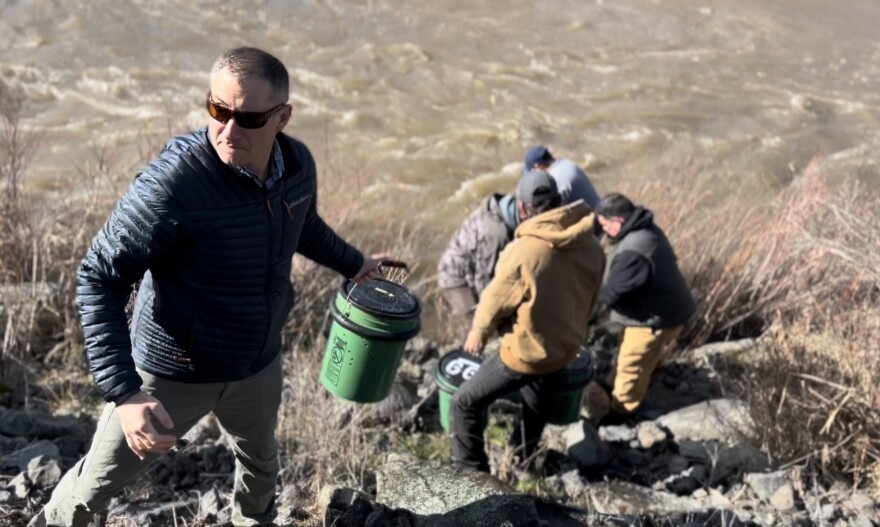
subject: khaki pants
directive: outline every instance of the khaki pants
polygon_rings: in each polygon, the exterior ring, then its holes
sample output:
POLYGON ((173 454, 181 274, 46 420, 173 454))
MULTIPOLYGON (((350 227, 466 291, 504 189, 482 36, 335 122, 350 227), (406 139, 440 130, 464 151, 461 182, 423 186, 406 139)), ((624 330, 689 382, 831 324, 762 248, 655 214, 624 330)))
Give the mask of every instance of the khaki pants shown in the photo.
MULTIPOLYGON (((169 413, 175 425, 174 431, 179 438, 209 412, 215 413, 232 446, 236 462, 232 520, 235 526, 254 526, 271 522, 275 515, 274 501, 279 463, 275 433, 281 396, 281 357, 261 372, 244 380, 227 383, 182 383, 160 378, 138 369, 143 382, 142 390, 158 399, 169 413)), ((105 511, 114 495, 158 458, 158 454, 148 454, 146 460, 140 461, 127 445, 119 421, 115 404, 107 403, 98 424, 89 452, 62 478, 42 512, 32 520, 29 526, 86 526, 94 514, 105 511)))
POLYGON ((682 328, 678 327, 664 329, 655 329, 643 327, 626 327, 623 333, 617 360, 616 372, 614 376, 611 397, 611 408, 620 413, 632 413, 639 407, 648 390, 652 374, 658 366, 666 360, 682 328))

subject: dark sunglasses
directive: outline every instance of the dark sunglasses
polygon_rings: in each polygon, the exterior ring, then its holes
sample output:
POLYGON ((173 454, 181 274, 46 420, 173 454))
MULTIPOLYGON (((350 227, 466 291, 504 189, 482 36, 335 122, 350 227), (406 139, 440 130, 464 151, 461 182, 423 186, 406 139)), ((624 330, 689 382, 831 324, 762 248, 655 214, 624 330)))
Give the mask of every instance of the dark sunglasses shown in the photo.
POLYGON ((236 124, 242 128, 247 129, 259 129, 266 125, 273 113, 287 104, 286 102, 278 105, 264 112, 245 112, 233 111, 212 101, 209 92, 206 104, 209 115, 214 119, 224 124, 228 123, 230 119, 234 118, 236 124))

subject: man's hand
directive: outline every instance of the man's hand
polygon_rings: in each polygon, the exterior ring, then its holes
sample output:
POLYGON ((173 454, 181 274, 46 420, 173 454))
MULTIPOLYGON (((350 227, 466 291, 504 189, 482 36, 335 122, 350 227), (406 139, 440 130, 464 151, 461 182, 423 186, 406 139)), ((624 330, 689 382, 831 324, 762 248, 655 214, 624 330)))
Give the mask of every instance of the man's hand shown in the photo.
POLYGON ((359 285, 367 282, 371 279, 381 275, 379 268, 382 261, 385 260, 395 259, 387 254, 382 254, 372 255, 371 257, 365 258, 362 266, 360 270, 351 280, 359 285))
POLYGON ((481 353, 484 346, 482 339, 478 333, 470 332, 463 346, 463 350, 467 353, 472 355, 476 357, 479 357, 481 353))
POLYGON ((137 455, 139 459, 144 460, 148 452, 155 453, 164 453, 176 444, 176 436, 169 434, 160 434, 153 425, 153 419, 168 430, 173 429, 174 425, 168 413, 157 399, 143 392, 139 391, 117 406, 116 410, 129 448, 137 455))

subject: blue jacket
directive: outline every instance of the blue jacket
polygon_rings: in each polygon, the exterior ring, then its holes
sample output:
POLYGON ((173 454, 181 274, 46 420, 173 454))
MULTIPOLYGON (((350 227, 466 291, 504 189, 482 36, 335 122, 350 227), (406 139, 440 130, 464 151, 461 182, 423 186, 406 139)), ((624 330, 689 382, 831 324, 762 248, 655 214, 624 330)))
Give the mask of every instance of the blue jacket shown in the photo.
POLYGON ((206 128, 172 139, 156 159, 140 173, 116 207, 84 259, 77 275, 78 301, 90 369, 106 402, 118 401, 142 386, 134 364, 155 375, 183 382, 230 382, 251 376, 270 364, 280 354, 282 329, 295 301, 290 277, 293 253, 297 252, 350 278, 362 267, 363 256, 334 233, 317 214, 316 171, 313 158, 305 145, 283 134, 277 135, 286 168, 282 178, 270 191, 224 164, 210 145, 206 128), (129 332, 125 308, 134 283, 142 279, 129 332))

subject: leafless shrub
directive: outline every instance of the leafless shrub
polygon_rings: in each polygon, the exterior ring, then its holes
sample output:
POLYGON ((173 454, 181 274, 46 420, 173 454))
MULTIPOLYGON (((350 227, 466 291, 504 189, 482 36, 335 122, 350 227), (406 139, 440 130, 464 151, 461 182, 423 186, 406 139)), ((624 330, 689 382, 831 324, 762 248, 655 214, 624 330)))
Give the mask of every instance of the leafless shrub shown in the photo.
POLYGON ((660 225, 667 229, 698 303, 698 313, 683 339, 689 346, 729 336, 763 336, 765 354, 737 370, 736 377, 728 378, 729 384, 750 401, 765 449, 783 464, 805 464, 823 473, 849 476, 857 486, 865 483, 880 474, 880 391, 875 384, 880 366, 875 353, 880 332, 876 305, 880 292, 880 232, 874 227, 880 219, 876 206, 878 195, 855 181, 832 185, 815 160, 791 185, 764 201, 731 192, 722 202, 711 202, 697 165, 658 166, 669 172, 645 178, 641 184, 625 191, 654 210, 660 225))
POLYGON ((856 486, 870 481, 880 470, 880 390, 876 383, 878 372, 877 349, 880 327, 877 316, 877 301, 880 290, 880 236, 874 226, 880 217, 875 205, 878 196, 853 181, 833 187, 814 162, 781 197, 778 218, 769 229, 763 257, 748 270, 756 296, 762 299, 766 316, 773 321, 773 330, 768 334, 766 355, 756 361, 742 386, 751 397, 769 451, 790 463, 804 463, 825 473, 850 476, 856 486))

